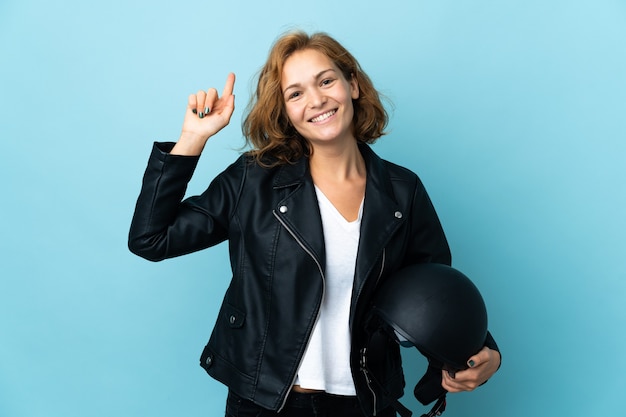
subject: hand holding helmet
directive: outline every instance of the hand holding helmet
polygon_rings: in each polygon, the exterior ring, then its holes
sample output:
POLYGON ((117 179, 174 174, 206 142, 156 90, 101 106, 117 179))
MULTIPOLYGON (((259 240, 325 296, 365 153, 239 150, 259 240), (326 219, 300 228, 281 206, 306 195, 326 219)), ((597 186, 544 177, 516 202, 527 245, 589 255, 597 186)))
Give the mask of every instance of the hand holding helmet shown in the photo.
POLYGON ((453 392, 472 391, 485 382, 496 372, 500 364, 500 355, 498 351, 483 347, 482 350, 468 360, 468 364, 469 368, 465 370, 457 372, 452 376, 448 371, 442 371, 442 387, 447 391, 453 393, 453 392))
POLYGON ((447 265, 427 263, 411 265, 397 272, 383 283, 376 294, 373 306, 373 313, 387 330, 387 334, 403 346, 415 346, 429 361, 428 369, 414 390, 415 397, 425 405, 439 399, 431 414, 438 415, 445 409, 445 393, 472 390, 487 380, 498 368, 500 361, 499 353, 484 346, 488 336, 486 307, 480 293, 472 281, 459 271, 447 265))

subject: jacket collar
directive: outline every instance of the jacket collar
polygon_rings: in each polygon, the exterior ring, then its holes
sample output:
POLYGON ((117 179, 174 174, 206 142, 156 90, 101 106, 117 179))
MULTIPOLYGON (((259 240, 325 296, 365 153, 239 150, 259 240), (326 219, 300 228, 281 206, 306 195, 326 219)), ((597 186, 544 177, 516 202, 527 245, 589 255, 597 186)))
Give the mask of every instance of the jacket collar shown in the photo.
POLYGON ((277 175, 275 177, 273 185, 274 188, 280 188, 298 185, 310 178, 309 169, 309 157, 303 157, 290 164, 284 164, 279 166, 277 175))
MULTIPOLYGON (((365 144, 359 143, 359 149, 365 161, 367 170, 367 178, 366 195, 368 190, 377 194, 381 194, 386 196, 395 203, 395 199, 389 175, 384 165, 384 161, 374 153, 370 146, 365 144)), ((309 172, 309 157, 304 157, 291 164, 284 164, 279 167, 273 183, 274 188, 280 188, 298 185, 305 181, 310 181, 311 179, 309 172)))

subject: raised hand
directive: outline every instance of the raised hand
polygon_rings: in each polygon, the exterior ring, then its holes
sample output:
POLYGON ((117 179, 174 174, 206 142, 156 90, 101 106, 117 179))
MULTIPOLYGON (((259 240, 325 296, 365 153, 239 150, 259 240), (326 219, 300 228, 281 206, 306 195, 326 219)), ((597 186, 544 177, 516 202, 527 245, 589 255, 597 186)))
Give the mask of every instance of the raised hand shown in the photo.
POLYGON ((172 150, 170 154, 181 155, 199 155, 202 151, 208 139, 226 126, 229 122, 234 110, 234 97, 233 92, 235 80, 235 75, 231 72, 227 78, 221 97, 215 88, 211 88, 206 91, 200 91, 195 94, 191 94, 188 99, 188 103, 184 119, 180 138, 172 150))

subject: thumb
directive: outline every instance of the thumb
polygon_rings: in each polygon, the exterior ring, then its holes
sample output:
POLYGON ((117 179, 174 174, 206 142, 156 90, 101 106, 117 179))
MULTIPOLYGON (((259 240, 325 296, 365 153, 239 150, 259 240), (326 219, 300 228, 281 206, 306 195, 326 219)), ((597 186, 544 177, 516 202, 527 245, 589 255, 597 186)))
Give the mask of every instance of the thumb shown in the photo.
POLYGON ((488 358, 485 358, 485 354, 484 349, 474 355, 468 359, 467 364, 469 368, 474 368, 483 363, 488 358))

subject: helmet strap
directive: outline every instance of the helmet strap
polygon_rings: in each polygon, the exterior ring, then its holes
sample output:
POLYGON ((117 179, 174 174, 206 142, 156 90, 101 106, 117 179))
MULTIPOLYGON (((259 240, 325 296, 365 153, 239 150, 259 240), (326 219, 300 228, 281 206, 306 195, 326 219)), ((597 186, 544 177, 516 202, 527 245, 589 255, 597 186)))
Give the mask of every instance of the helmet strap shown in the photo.
POLYGON ((439 416, 445 411, 446 405, 446 394, 445 394, 440 397, 432 408, 429 413, 425 414, 421 414, 423 415, 420 417, 432 417, 439 416))
POLYGON ((440 367, 435 366, 429 358, 429 363, 425 373, 414 388, 414 397, 424 405, 429 404, 446 394, 446 390, 442 387, 441 383, 442 379, 440 367))

